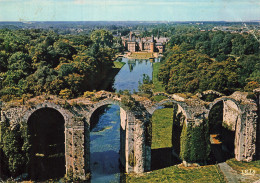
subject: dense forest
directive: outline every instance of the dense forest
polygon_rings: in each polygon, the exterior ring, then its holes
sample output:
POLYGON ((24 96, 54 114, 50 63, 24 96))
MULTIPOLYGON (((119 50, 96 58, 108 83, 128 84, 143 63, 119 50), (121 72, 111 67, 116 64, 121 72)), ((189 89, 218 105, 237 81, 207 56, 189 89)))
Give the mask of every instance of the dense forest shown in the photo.
MULTIPOLYGON (((113 60, 115 53, 122 52, 123 48, 119 34, 122 35, 127 35, 131 29, 139 32, 141 37, 154 35, 171 37, 164 55, 163 63, 160 70, 159 78, 163 83, 167 92, 171 93, 182 92, 188 92, 193 93, 211 89, 230 94, 236 90, 250 91, 259 86, 260 80, 260 63, 259 34, 239 33, 232 33, 228 31, 202 31, 201 28, 210 29, 216 25, 212 24, 199 25, 195 24, 189 25, 176 25, 160 24, 123 26, 107 25, 106 30, 102 29, 93 31, 89 29, 90 34, 59 34, 50 29, 0 29, 0 95, 2 100, 7 101, 16 98, 30 97, 43 94, 50 94, 59 95, 60 97, 69 98, 80 96, 86 91, 98 90, 103 81, 113 66, 113 60)), ((232 25, 232 27, 238 29, 240 25, 232 25)))
POLYGON ((259 87, 260 81, 260 64, 259 60, 260 56, 260 44, 258 38, 254 35, 245 33, 241 34, 232 33, 220 31, 208 31, 204 32, 200 31, 196 31, 190 32, 190 30, 182 33, 173 35, 169 41, 167 51, 165 54, 164 61, 160 69, 159 78, 166 87, 166 91, 170 93, 187 92, 193 93, 211 89, 212 90, 216 90, 225 94, 230 94, 237 90, 246 91, 250 91, 255 88, 259 87))
POLYGON ((0 93, 1 99, 5 101, 19 97, 34 96, 44 94, 44 93, 58 95, 65 98, 80 96, 84 91, 97 89, 106 75, 113 66, 113 59, 116 52, 121 52, 123 48, 119 41, 109 31, 103 30, 98 30, 94 31, 89 35, 59 35, 52 31, 36 29, 28 30, 14 30, 2 29, 0 32, 0 93))

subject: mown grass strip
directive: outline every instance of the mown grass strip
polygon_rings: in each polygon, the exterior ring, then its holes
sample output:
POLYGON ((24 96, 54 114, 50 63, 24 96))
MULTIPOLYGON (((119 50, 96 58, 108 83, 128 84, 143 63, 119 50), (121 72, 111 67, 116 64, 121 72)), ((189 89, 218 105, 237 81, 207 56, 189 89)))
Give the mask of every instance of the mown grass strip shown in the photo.
POLYGON ((163 108, 165 109, 160 109, 155 111, 152 117, 152 149, 154 149, 172 147, 171 141, 172 137, 172 130, 173 112, 173 108, 163 108))
POLYGON ((157 63, 153 63, 153 76, 152 80, 155 88, 154 87, 154 92, 165 92, 165 88, 163 86, 162 82, 158 80, 158 75, 161 63, 159 62, 155 62, 157 63))

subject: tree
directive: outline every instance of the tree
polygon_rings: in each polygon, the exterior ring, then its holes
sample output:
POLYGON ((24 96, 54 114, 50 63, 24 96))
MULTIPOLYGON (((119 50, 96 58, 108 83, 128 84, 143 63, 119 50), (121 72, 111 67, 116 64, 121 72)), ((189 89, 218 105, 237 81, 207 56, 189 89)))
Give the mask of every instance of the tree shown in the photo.
POLYGON ((90 37, 93 43, 98 45, 99 46, 103 48, 106 47, 112 47, 113 43, 113 35, 108 31, 102 29, 100 30, 96 30, 91 33, 90 37))
POLYGON ((231 58, 229 58, 226 60, 214 61, 204 54, 201 54, 193 50, 185 51, 187 50, 182 51, 179 46, 175 46, 172 50, 167 56, 165 61, 160 68, 159 79, 162 80, 166 87, 166 91, 170 93, 188 92, 192 93, 204 91, 210 89, 229 94, 236 90, 237 88, 242 87, 241 83, 239 81, 239 73, 240 65, 231 58))
POLYGON ((55 42, 53 46, 56 53, 61 57, 68 58, 68 59, 72 59, 72 56, 77 53, 75 48, 72 46, 70 44, 67 40, 60 40, 56 42, 55 42))
POLYGON ((242 55, 244 52, 244 46, 243 46, 245 43, 245 38, 241 35, 237 34, 232 41, 232 54, 237 55, 242 55))
POLYGON ((0 72, 6 72, 7 71, 8 63, 7 58, 8 60, 8 56, 5 51, 1 51, 0 54, 0 72))

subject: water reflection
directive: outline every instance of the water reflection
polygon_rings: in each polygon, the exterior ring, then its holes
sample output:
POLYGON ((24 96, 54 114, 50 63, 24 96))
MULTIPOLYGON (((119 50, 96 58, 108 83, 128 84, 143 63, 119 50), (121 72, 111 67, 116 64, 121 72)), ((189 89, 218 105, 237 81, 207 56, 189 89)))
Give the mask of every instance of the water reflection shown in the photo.
MULTIPOLYGON (((90 159, 90 164, 92 176, 90 181, 93 183, 118 182, 124 183, 125 181, 124 171, 121 164, 119 160, 120 140, 120 107, 115 105, 111 105, 106 107, 100 108, 94 113, 91 119, 91 126, 90 141, 91 139, 90 150, 91 154, 90 159)), ((152 80, 152 67, 153 61, 147 60, 143 60, 122 58, 122 62, 126 63, 122 68, 117 75, 114 80, 113 88, 117 91, 122 90, 138 91, 138 82, 142 80, 143 74, 148 75, 152 80)), ((157 62, 160 60, 156 59, 154 61, 157 62)))
MULTIPOLYGON (((123 62, 127 63, 124 65, 116 76, 114 82, 113 87, 116 91, 123 90, 130 90, 132 93, 135 89, 135 91, 138 91, 138 82, 142 80, 143 73, 149 76, 152 80, 152 68, 153 62, 150 62, 150 60, 146 60, 132 59, 122 58, 122 62, 123 62)), ((158 62, 159 60, 160 59, 155 59, 154 62, 158 62)))
POLYGON ((120 116, 118 111, 120 111, 120 107, 115 105, 111 105, 99 109, 93 114, 93 118, 91 118, 91 123, 93 124, 90 135, 91 144, 90 145, 91 153, 90 158, 90 165, 92 174, 91 181, 96 183, 101 182, 120 182, 120 164, 119 159, 120 137, 120 116), (95 122, 96 119, 99 122, 95 122))

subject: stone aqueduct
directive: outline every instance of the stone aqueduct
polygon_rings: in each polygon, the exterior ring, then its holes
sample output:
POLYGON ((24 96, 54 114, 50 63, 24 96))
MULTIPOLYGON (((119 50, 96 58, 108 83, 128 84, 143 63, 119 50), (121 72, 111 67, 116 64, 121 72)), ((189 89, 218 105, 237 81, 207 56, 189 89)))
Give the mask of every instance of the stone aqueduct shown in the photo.
POLYGON ((254 90, 257 100, 248 99, 248 93, 236 92, 230 96, 226 96, 214 91, 209 91, 190 97, 185 97, 181 94, 168 95, 164 93, 157 93, 153 95, 163 95, 168 98, 156 103, 146 98, 138 96, 133 96, 137 102, 134 110, 130 110, 122 101, 122 96, 113 93, 102 91, 98 92, 94 95, 95 100, 88 98, 78 98, 67 101, 53 96, 40 96, 26 101, 22 104, 14 103, 1 104, 1 122, 8 120, 11 125, 15 126, 22 122, 27 122, 30 116, 36 111, 43 108, 52 108, 58 111, 64 117, 65 125, 65 150, 66 172, 71 171, 79 178, 84 179, 86 174, 90 171, 90 119, 94 111, 98 108, 105 105, 112 104, 120 106, 121 126, 120 132, 121 140, 120 158, 122 163, 125 167, 125 171, 129 173, 133 172, 140 173, 151 170, 151 145, 148 141, 149 136, 147 132, 147 126, 151 121, 151 116, 156 109, 165 103, 171 102, 178 105, 178 111, 182 113, 185 117, 185 123, 200 124, 206 118, 208 118, 211 108, 218 102, 223 101, 224 106, 223 113, 223 121, 235 131, 235 158, 240 161, 251 161, 256 158, 259 159, 259 136, 259 112, 259 101, 260 89, 254 90), (214 94, 220 96, 212 102, 206 102, 201 99, 206 94, 214 94))

